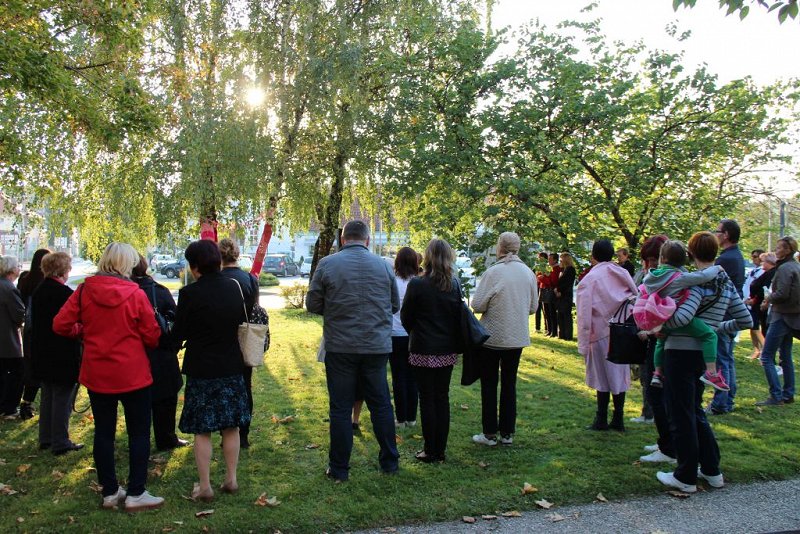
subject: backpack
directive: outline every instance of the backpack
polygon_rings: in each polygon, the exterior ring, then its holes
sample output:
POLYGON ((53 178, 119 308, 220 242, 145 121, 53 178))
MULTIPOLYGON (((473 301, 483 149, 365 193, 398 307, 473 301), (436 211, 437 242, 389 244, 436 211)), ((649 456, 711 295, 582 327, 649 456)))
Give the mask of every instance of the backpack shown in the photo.
MULTIPOLYGON (((677 308, 678 303, 670 296, 662 297, 659 293, 672 283, 682 273, 676 272, 659 290, 651 294, 647 293, 644 283, 639 288, 639 295, 634 303, 633 312, 633 317, 636 324, 641 330, 653 331, 658 329, 670 318, 677 308)), ((688 297, 688 292, 684 291, 681 301, 688 297)))

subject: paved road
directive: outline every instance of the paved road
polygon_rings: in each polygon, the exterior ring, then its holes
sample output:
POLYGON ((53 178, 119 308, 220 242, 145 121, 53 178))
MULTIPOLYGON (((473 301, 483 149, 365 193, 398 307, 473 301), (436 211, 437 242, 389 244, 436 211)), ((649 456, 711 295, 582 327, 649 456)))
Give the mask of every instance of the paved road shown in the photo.
POLYGON ((701 492, 684 499, 667 495, 611 502, 524 512, 521 517, 484 520, 478 516, 475 524, 467 524, 462 521, 414 526, 392 527, 363 532, 363 534, 384 534, 388 532, 407 534, 430 533, 439 534, 467 533, 472 534, 489 532, 505 534, 526 532, 581 533, 656 533, 718 532, 733 533, 800 532, 800 479, 746 484, 733 484, 719 490, 701 492))

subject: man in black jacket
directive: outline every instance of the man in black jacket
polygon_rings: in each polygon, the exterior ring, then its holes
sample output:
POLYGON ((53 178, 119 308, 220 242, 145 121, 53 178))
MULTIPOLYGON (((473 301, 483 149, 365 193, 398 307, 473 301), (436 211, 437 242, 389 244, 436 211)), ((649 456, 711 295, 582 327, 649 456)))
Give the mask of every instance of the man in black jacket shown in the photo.
POLYGON ((398 468, 398 455, 395 439, 394 419, 386 376, 386 367, 392 348, 391 336, 392 316, 400 307, 398 292, 393 272, 384 260, 368 251, 369 233, 367 226, 362 221, 354 220, 345 225, 342 235, 343 248, 338 252, 321 260, 310 283, 306 301, 307 311, 324 316, 323 334, 326 354, 325 363, 330 406, 330 443, 328 477, 338 481, 347 480, 353 440, 351 413, 356 394, 356 386, 360 385, 370 412, 376 438, 380 446, 379 460, 382 471, 393 474, 398 468))

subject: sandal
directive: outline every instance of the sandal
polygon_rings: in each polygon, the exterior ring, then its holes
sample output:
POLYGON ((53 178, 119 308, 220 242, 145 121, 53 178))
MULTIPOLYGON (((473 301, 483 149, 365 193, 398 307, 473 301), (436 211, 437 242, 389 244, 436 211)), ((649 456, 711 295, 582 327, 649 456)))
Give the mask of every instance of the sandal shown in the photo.
POLYGON ((211 502, 214 497, 214 492, 210 489, 206 492, 201 492, 199 483, 194 483, 193 488, 191 493, 191 497, 193 501, 211 502))

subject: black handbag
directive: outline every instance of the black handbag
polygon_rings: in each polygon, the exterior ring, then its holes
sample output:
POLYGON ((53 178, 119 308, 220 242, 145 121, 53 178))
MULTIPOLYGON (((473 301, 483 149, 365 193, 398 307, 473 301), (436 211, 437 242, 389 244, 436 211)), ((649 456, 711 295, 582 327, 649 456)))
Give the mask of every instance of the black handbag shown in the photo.
POLYGON ((626 299, 620 306, 609 321, 610 334, 609 339, 608 361, 615 364, 642 364, 646 358, 647 340, 641 340, 637 334, 639 330, 632 315, 633 307, 631 300, 626 299))
POLYGON ((555 290, 552 288, 542 288, 540 298, 541 302, 546 304, 550 304, 555 303, 556 299, 555 290))
POLYGON ((462 301, 461 312, 461 325, 463 341, 466 349, 475 349, 481 346, 489 339, 490 335, 476 317, 467 304, 462 301))
POLYGON ((157 305, 155 289, 155 283, 151 287, 151 292, 152 298, 151 303, 153 306, 154 312, 154 316, 162 332, 162 336, 166 336, 170 335, 173 327, 174 322, 168 318, 158 310, 157 305))

